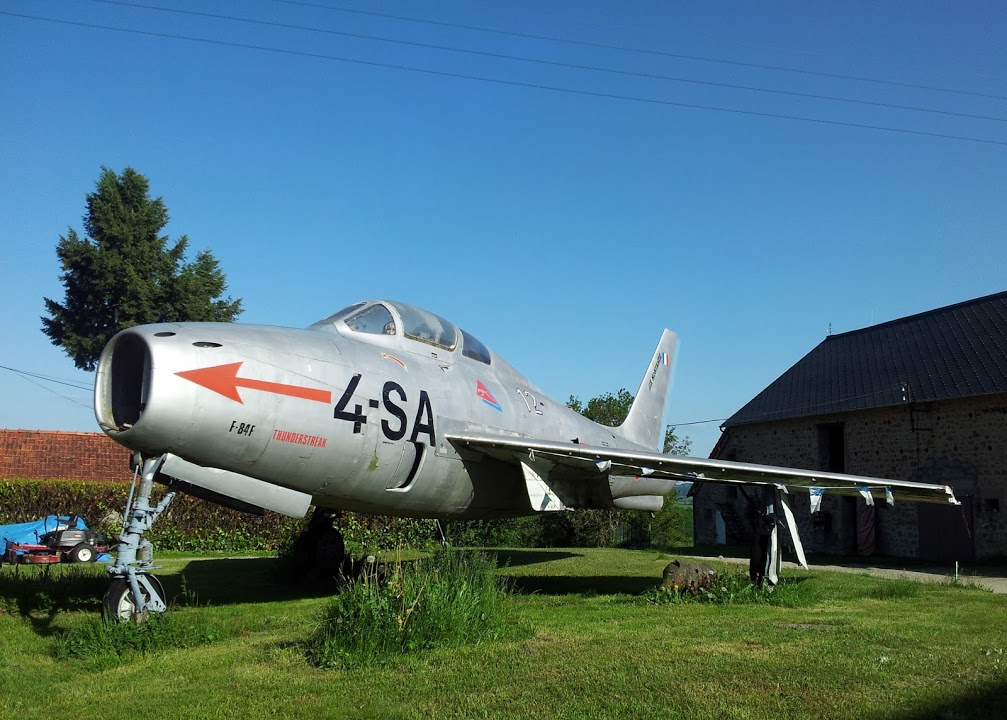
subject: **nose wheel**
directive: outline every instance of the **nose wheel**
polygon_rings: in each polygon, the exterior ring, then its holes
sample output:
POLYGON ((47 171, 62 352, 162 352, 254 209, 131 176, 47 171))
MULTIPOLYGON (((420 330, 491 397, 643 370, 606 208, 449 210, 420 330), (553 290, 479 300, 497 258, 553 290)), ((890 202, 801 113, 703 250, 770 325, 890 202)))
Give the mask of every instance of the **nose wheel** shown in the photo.
POLYGON ((156 576, 145 573, 140 573, 135 575, 143 602, 139 607, 134 597, 134 593, 128 577, 117 577, 112 580, 102 599, 102 605, 103 615, 106 620, 117 622, 125 622, 150 611, 160 612, 165 609, 164 602, 165 595, 163 586, 156 576), (159 603, 160 610, 154 610, 159 603))

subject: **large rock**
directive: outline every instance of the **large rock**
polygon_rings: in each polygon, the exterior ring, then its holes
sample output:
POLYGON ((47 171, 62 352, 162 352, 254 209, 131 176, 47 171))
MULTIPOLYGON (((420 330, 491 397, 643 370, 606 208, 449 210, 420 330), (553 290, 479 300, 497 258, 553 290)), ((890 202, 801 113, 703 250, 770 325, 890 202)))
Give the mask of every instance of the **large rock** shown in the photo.
POLYGON ((709 564, 687 561, 674 560, 666 566, 663 572, 663 580, 659 588, 670 590, 677 588, 680 593, 688 592, 693 595, 697 595, 701 588, 710 588, 715 580, 716 572, 709 564))

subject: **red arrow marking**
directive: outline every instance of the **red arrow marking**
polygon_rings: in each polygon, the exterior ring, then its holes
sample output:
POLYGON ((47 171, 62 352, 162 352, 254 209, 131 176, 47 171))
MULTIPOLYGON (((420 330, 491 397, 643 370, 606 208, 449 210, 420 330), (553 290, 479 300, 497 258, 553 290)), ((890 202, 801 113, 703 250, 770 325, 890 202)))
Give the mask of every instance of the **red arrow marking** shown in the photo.
POLYGON ((243 404, 237 388, 242 387, 324 403, 331 403, 332 392, 299 386, 237 377, 237 373, 243 362, 174 373, 179 376, 233 400, 243 404))

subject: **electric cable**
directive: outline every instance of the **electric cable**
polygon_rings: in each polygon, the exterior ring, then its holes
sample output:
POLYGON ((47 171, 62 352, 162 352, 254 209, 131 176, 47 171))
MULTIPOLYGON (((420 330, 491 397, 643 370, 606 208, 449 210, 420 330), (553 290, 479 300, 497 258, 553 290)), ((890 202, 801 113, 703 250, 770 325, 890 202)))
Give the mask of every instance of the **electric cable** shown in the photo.
POLYGON ((174 39, 219 46, 244 49, 339 62, 364 66, 400 70, 441 77, 470 80, 508 86, 543 90, 581 96, 630 101, 656 105, 786 120, 832 126, 873 130, 924 137, 954 140, 997 146, 1007 146, 1007 141, 871 124, 716 106, 578 89, 423 68, 413 66, 364 60, 324 54, 155 31, 133 29, 10 12, 0 10, 0 16, 5 16, 79 27, 170 39, 174 39))
POLYGON ((577 40, 553 36, 545 36, 480 26, 467 25, 337 6, 308 2, 304 0, 272 0, 277 3, 302 6, 344 13, 349 13, 452 28, 469 30, 515 37, 604 49, 736 66, 845 80, 878 84, 1002 100, 1007 100, 1007 96, 950 88, 905 82, 780 66, 729 60, 720 58, 684 54, 577 40))
POLYGON ((893 103, 882 102, 828 95, 690 78, 549 60, 427 43, 396 38, 269 21, 230 15, 226 15, 117 0, 93 0, 103 4, 164 12, 316 33, 402 45, 484 57, 509 60, 563 68, 615 74, 625 76, 771 94, 868 106, 999 122, 1007 122, 1007 118, 893 103))

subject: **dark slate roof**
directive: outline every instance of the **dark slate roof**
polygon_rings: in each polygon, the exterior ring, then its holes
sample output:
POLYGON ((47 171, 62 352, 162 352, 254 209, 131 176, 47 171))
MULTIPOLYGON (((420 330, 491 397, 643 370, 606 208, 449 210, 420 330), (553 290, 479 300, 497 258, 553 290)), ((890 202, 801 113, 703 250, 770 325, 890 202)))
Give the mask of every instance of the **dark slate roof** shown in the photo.
POLYGON ((902 387, 907 382, 912 401, 921 402, 1007 392, 1007 291, 846 333, 829 336, 820 344, 724 423, 724 427, 783 419, 834 414, 901 404, 905 402, 902 387))

